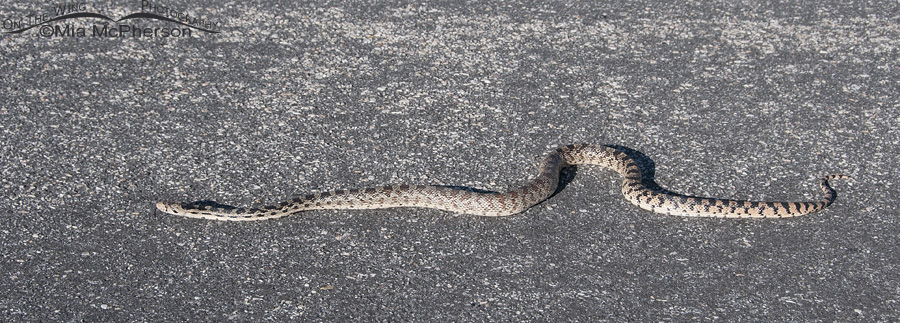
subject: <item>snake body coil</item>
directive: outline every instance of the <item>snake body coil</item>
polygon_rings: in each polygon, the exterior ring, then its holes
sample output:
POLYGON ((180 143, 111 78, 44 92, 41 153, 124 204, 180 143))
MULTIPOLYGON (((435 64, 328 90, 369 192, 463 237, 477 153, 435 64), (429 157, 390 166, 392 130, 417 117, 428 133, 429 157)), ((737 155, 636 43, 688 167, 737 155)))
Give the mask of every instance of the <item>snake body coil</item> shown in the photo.
POLYGON ((586 144, 576 144, 558 148, 543 159, 538 176, 518 188, 504 193, 482 192, 441 186, 421 185, 397 185, 360 189, 338 190, 308 195, 262 208, 237 208, 205 203, 157 203, 156 207, 163 212, 187 217, 234 221, 264 220, 278 218, 308 210, 329 209, 374 209, 398 207, 422 207, 483 216, 505 216, 519 213, 551 196, 558 186, 560 170, 570 165, 590 164, 602 166, 616 171, 623 177, 622 194, 636 206, 654 212, 672 215, 742 218, 793 217, 820 211, 830 205, 836 199, 836 193, 828 184, 829 179, 850 178, 843 175, 831 175, 821 179, 820 184, 825 196, 817 202, 769 202, 734 200, 685 196, 648 189, 643 183, 641 170, 636 162, 625 153, 612 147, 586 144))

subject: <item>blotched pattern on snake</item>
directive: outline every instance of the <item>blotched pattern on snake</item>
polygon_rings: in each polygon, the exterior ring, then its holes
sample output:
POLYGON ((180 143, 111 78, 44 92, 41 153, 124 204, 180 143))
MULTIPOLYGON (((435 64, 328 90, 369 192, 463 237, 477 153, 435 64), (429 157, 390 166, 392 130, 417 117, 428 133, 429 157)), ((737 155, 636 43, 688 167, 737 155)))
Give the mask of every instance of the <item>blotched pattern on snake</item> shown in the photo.
POLYGON ((626 199, 638 207, 654 212, 673 215, 743 218, 791 217, 803 215, 823 210, 835 200, 837 194, 829 185, 829 180, 850 177, 842 175, 830 175, 819 180, 824 197, 814 202, 771 202, 734 200, 686 196, 651 189, 645 186, 639 166, 629 155, 613 147, 587 144, 575 144, 558 148, 546 156, 541 163, 539 175, 519 187, 503 193, 488 192, 430 185, 392 185, 375 188, 336 190, 308 195, 262 208, 239 208, 210 203, 172 203, 160 202, 155 206, 162 212, 189 217, 233 221, 264 220, 278 218, 304 211, 322 209, 374 209, 400 207, 421 207, 482 216, 505 216, 520 213, 550 197, 558 187, 560 170, 568 166, 585 164, 602 166, 616 171, 623 177, 622 192, 626 199))

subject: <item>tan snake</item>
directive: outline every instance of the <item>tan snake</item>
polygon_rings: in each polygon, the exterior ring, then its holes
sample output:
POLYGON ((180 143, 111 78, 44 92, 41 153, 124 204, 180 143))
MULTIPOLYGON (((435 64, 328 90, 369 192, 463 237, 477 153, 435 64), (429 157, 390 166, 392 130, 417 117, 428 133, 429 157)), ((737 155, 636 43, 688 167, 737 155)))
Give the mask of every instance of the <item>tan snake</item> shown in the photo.
POLYGON ((557 189, 560 171, 567 166, 585 164, 598 165, 617 171, 623 178, 622 193, 631 203, 649 211, 671 215, 745 218, 794 217, 819 211, 830 205, 836 199, 836 192, 829 186, 828 180, 849 177, 842 175, 832 175, 822 178, 820 184, 825 196, 816 202, 770 202, 735 200, 685 196, 648 188, 644 183, 640 167, 629 155, 613 147, 587 144, 576 144, 557 148, 542 160, 538 176, 515 189, 504 193, 499 193, 432 185, 397 185, 360 189, 337 190, 308 195, 262 208, 238 208, 211 203, 172 203, 160 202, 155 206, 162 212, 186 217, 233 221, 264 220, 278 218, 304 211, 322 209, 374 209, 398 207, 422 207, 483 216, 504 216, 520 213, 550 197, 557 189))

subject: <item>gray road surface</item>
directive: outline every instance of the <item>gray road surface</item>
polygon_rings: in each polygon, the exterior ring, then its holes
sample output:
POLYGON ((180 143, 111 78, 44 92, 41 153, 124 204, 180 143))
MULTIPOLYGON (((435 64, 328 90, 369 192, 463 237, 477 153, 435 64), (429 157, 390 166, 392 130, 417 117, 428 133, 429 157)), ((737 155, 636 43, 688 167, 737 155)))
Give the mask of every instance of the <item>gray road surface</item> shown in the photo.
POLYGON ((352 319, 371 321, 502 321, 537 320, 610 321, 895 321, 900 319, 900 270, 898 204, 898 97, 900 90, 900 16, 896 4, 794 1, 786 4, 722 1, 659 4, 655 1, 421 1, 327 1, 297 4, 289 1, 158 1, 86 2, 70 10, 104 15, 45 22, 59 15, 50 4, 16 0, 0 5, 3 33, 36 20, 41 26, 0 38, 0 321, 328 321, 352 319), (241 206, 262 205, 309 192, 397 183, 444 184, 499 190, 512 187, 534 173, 540 155, 557 145, 575 142, 614 144, 634 149, 654 160, 656 182, 674 192, 711 197, 774 200, 811 200, 819 197, 817 178, 832 173, 852 174, 856 180, 835 182, 838 201, 822 213, 784 221, 697 219, 652 214, 632 206, 618 193, 619 175, 594 167, 578 167, 561 193, 519 215, 503 218, 481 218, 425 209, 319 211, 263 223, 225 223, 181 218, 153 212, 158 200, 211 200, 241 206), (141 11, 158 15, 119 20, 141 11))

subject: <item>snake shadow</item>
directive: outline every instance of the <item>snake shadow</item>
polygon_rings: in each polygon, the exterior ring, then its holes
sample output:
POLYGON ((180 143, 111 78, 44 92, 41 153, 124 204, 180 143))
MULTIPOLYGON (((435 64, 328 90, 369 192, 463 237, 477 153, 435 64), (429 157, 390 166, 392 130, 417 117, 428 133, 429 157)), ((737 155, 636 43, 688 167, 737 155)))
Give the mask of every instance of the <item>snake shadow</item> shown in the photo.
MULTIPOLYGON (((655 182, 655 164, 653 160, 641 152, 628 147, 617 145, 606 145, 606 146, 625 153, 635 161, 640 169, 642 177, 642 184, 647 188, 656 192, 678 196, 689 197, 694 197, 694 196, 679 194, 663 188, 655 182)), ((579 165, 572 165, 561 170, 558 184, 556 189, 548 199, 553 197, 566 188, 574 179, 578 173, 579 165)), ((210 200, 199 200, 184 204, 196 207, 205 207, 230 210, 237 209, 237 207, 220 203, 210 200)), ((432 185, 435 186, 480 193, 500 193, 495 191, 464 186, 454 185, 432 185)))
POLYGON ((634 160, 638 165, 641 171, 642 179, 642 184, 649 189, 658 193, 669 194, 688 197, 694 197, 692 196, 686 196, 663 188, 655 182, 655 163, 652 159, 641 152, 628 147, 617 145, 606 145, 620 151, 626 154, 634 160))
MULTIPOLYGON (((653 191, 660 193, 686 197, 695 197, 688 195, 681 194, 662 188, 655 180, 655 163, 651 158, 639 151, 631 148, 619 145, 604 145, 607 147, 613 148, 626 154, 636 162, 640 169, 642 177, 642 184, 647 188, 653 191)), ((556 189, 548 199, 553 197, 565 189, 575 178, 581 165, 571 165, 561 170, 558 184, 556 189)), ((480 193, 499 193, 495 191, 456 185, 434 185, 436 186, 449 188, 480 193)))
MULTIPOLYGON (((647 188, 653 191, 664 194, 668 194, 687 197, 695 197, 677 193, 666 189, 660 186, 655 180, 655 175, 656 167, 655 163, 651 158, 639 151, 625 146, 617 145, 604 145, 624 153, 634 160, 637 164, 641 172, 642 184, 647 188)), ((573 165, 563 169, 560 174, 560 181, 557 188, 551 196, 551 198, 566 188, 570 182, 574 180, 578 172, 580 167, 586 165, 573 165)))

